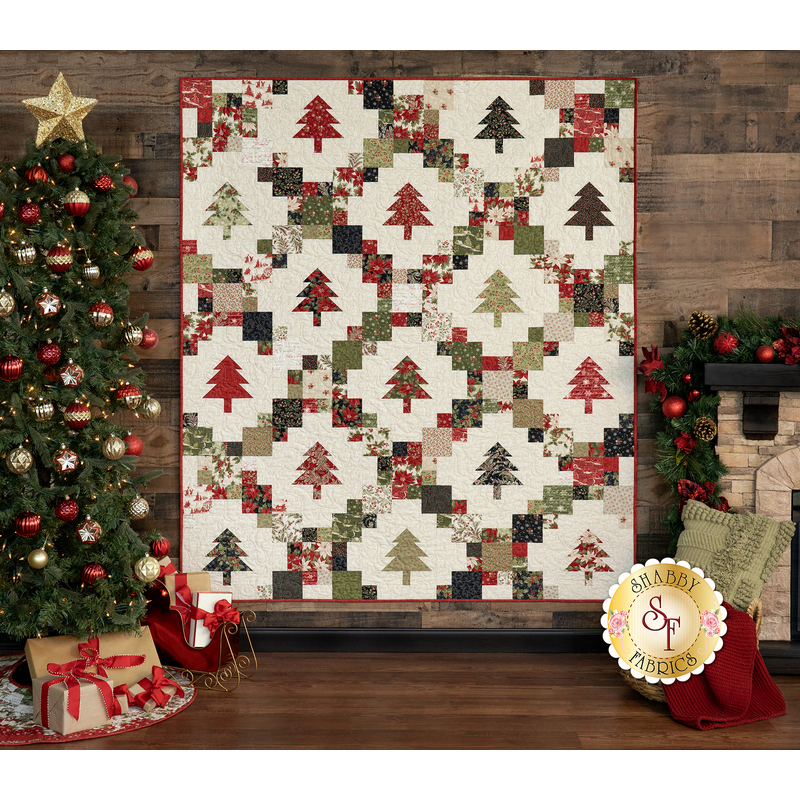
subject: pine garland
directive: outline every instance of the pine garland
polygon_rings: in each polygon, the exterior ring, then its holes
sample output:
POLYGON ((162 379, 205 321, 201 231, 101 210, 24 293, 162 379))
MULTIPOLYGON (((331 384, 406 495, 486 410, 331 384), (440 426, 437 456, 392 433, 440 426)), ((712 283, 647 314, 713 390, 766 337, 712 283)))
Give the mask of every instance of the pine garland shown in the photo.
POLYGON ((656 433, 655 470, 667 482, 675 499, 665 521, 671 536, 669 554, 674 555, 682 528, 680 514, 687 498, 696 499, 714 508, 731 513, 727 500, 719 494, 718 481, 728 471, 716 453, 715 437, 706 440, 698 436, 697 421, 705 417, 716 425, 720 398, 704 384, 704 364, 710 362, 733 363, 755 363, 758 348, 766 345, 775 349, 775 361, 790 364, 800 364, 800 318, 787 321, 777 316, 758 317, 752 309, 739 308, 735 317, 717 318, 718 330, 711 338, 697 338, 689 328, 684 329, 680 343, 670 352, 661 355, 657 346, 650 351, 643 348, 645 359, 638 368, 646 375, 645 391, 653 395, 649 408, 660 420, 661 429, 656 433), (686 412, 676 417, 668 417, 664 412, 664 400, 680 397, 686 403, 686 412), (694 400, 690 394, 694 389, 699 395, 694 400))

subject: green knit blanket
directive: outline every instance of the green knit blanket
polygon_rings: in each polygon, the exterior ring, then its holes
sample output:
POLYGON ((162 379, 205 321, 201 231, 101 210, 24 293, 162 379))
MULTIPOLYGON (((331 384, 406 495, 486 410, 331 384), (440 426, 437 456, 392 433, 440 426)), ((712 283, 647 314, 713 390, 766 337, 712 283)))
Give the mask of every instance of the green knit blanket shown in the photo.
POLYGON ((682 518, 684 529, 680 536, 675 558, 700 569, 716 583, 716 588, 731 605, 745 612, 753 599, 761 596, 764 584, 769 580, 781 556, 788 546, 795 530, 795 524, 790 521, 779 522, 761 515, 724 513, 696 501, 688 500, 684 508, 682 518))

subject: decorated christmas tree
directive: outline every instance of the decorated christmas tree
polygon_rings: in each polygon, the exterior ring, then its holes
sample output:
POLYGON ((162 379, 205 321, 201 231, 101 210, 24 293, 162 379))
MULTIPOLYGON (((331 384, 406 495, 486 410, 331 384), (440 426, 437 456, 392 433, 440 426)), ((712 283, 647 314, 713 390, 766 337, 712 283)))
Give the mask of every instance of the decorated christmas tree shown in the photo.
POLYGON ((56 633, 81 636, 134 629, 144 615, 146 583, 159 575, 158 564, 130 523, 145 516, 149 509, 139 490, 160 472, 135 477, 136 456, 142 453, 142 441, 114 416, 119 410, 152 419, 160 412, 159 402, 144 392, 144 377, 134 347, 155 347, 158 335, 130 318, 126 273, 149 268, 154 260, 127 204, 138 187, 118 158, 104 155, 83 135, 82 120, 96 101, 74 96, 60 73, 48 96, 24 101, 40 123, 35 143, 28 142, 24 159, 0 169, 0 452, 0 491, 4 499, 0 512, 0 630, 17 639, 56 633))
POLYGON ((406 356, 395 368, 396 372, 387 383, 393 387, 384 395, 382 399, 403 399, 403 413, 411 413, 411 399, 431 399, 430 395, 422 388, 422 384, 427 384, 426 380, 418 373, 419 367, 410 357, 406 356))
POLYGON ((569 571, 584 572, 584 585, 591 585, 594 573, 599 572, 612 572, 612 568, 604 561, 611 556, 601 547, 602 541, 588 529, 585 533, 580 536, 578 543, 569 554, 576 556, 573 560, 565 569, 569 571))

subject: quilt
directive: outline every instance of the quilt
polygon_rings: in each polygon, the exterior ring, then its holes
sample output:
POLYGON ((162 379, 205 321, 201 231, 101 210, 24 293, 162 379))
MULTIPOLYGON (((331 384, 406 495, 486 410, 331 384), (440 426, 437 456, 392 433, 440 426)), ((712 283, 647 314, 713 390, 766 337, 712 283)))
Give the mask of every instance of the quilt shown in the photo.
POLYGON ((211 572, 212 585, 243 601, 598 600, 634 561, 635 129, 635 79, 288 79, 191 77, 181 79, 182 456, 181 570, 211 572))

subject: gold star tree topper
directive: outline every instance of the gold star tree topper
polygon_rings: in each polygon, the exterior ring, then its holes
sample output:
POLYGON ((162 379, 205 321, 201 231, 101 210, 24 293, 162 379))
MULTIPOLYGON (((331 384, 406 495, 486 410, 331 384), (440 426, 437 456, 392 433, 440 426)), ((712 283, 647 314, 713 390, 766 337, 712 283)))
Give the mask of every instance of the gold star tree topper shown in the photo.
POLYGON ((62 138, 75 143, 85 140, 81 121, 96 103, 97 99, 77 97, 72 94, 62 73, 60 72, 47 97, 33 98, 22 101, 26 108, 31 111, 39 122, 35 146, 40 147, 46 142, 62 138))

